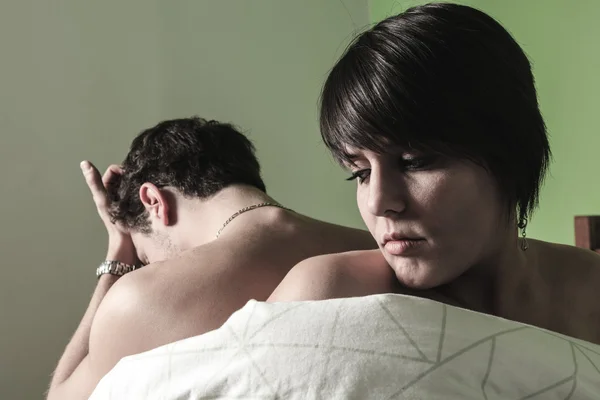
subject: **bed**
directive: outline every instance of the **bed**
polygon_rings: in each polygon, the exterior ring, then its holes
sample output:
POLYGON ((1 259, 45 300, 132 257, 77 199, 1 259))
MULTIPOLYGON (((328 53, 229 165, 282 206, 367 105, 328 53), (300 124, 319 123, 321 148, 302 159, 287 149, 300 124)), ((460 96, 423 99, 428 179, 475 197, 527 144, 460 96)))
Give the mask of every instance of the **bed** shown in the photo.
POLYGON ((527 325, 411 296, 388 294, 359 298, 335 299, 318 302, 266 303, 251 301, 217 330, 123 359, 99 384, 91 399, 155 399, 172 400, 195 399, 389 399, 498 400, 502 399, 577 400, 600 399, 600 346, 527 325))
POLYGON ((592 250, 600 254, 600 216, 575 216, 574 220, 575 236, 575 245, 578 247, 592 250))

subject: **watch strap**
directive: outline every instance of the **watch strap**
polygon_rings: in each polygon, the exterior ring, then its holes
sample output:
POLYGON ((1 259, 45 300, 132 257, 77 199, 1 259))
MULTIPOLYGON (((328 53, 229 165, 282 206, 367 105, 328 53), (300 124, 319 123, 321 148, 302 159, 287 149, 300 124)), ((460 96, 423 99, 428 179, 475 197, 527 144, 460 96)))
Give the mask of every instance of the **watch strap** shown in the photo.
POLYGON ((122 276, 139 268, 138 266, 134 265, 126 264, 118 261, 112 260, 106 260, 100 264, 100 265, 96 270, 96 275, 99 279, 99 277, 105 274, 109 274, 118 276, 122 276))

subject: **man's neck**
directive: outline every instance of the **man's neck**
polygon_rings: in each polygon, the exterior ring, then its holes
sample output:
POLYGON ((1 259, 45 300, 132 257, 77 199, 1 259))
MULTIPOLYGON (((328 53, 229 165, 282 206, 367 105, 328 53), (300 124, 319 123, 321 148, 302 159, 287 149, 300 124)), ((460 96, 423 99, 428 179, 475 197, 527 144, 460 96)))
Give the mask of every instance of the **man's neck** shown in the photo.
POLYGON ((256 188, 244 185, 232 185, 223 189, 209 199, 201 200, 193 200, 185 199, 181 201, 188 203, 182 205, 178 223, 182 224, 181 234, 182 236, 181 241, 186 249, 192 248, 209 242, 215 239, 218 231, 222 228, 225 222, 233 215, 246 207, 266 202, 271 203, 277 203, 265 193, 256 188))

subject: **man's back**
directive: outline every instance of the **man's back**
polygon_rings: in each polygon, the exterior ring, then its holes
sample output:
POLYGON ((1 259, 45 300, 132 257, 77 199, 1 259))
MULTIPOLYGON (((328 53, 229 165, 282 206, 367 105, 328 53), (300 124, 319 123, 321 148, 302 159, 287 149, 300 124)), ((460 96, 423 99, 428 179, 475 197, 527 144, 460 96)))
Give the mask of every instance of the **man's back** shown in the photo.
POLYGON ((105 360, 113 365, 123 356, 144 351, 181 339, 201 334, 220 327, 230 315, 252 299, 265 301, 292 267, 304 259, 322 254, 342 252, 351 250, 375 248, 376 244, 368 232, 317 221, 289 211, 271 208, 252 212, 263 214, 259 224, 245 224, 241 215, 219 239, 187 251, 175 258, 158 263, 151 264, 120 279, 110 290, 97 313, 95 323, 90 336, 90 347, 93 352, 94 338, 99 338, 102 343, 102 350, 106 355, 113 354, 118 358, 105 360), (112 342, 107 349, 104 337, 111 332, 122 332, 120 339, 112 342))
POLYGON ((56 368, 48 394, 48 399, 87 398, 97 383, 122 357, 140 352, 180 339, 201 334, 218 327, 233 313, 251 299, 266 300, 290 269, 303 259, 323 254, 377 247, 369 233, 316 221, 288 210, 267 194, 252 143, 232 125, 194 117, 161 122, 136 136, 122 165, 110 165, 103 176, 90 162, 83 162, 81 166, 97 210, 108 234, 107 256, 96 270, 98 282, 86 311, 56 368), (137 270, 140 263, 147 265, 137 270))

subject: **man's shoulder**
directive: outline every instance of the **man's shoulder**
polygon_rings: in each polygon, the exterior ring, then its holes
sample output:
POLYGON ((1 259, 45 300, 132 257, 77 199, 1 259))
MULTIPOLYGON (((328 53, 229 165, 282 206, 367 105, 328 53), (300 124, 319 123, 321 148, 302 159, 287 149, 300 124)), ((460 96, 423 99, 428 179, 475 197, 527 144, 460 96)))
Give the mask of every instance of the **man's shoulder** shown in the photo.
POLYGON ((144 284, 144 280, 140 279, 144 274, 134 271, 118 279, 108 291, 98 308, 93 320, 90 332, 89 345, 89 354, 94 364, 101 370, 108 370, 114 366, 118 360, 125 356, 138 353, 152 348, 152 344, 146 342, 152 337, 152 333, 146 330, 148 326, 147 322, 150 317, 149 311, 155 307, 147 302, 150 296, 146 296, 147 288, 144 284))
MULTIPOLYGON (((158 265, 150 264, 123 276, 117 280, 107 293, 98 309, 94 322, 97 328, 102 330, 111 329, 128 332, 143 330, 150 326, 162 323, 164 316, 168 316, 173 303, 168 298, 168 288, 171 288, 172 293, 177 293, 177 288, 169 281, 166 266, 162 264, 158 265)), ((151 332, 147 332, 149 337, 151 332)))
POLYGON ((119 318, 125 321, 131 321, 131 317, 139 315, 144 312, 144 308, 139 305, 147 302, 152 297, 147 295, 152 289, 153 281, 149 276, 149 271, 138 270, 127 274, 118 279, 109 290, 98 309, 95 319, 96 323, 107 323, 118 322, 119 318))
POLYGON ((150 264, 139 269, 124 275, 115 282, 108 292, 103 302, 103 305, 112 307, 117 305, 121 306, 124 304, 134 304, 140 300, 144 300, 145 294, 155 289, 154 286, 157 281, 158 265, 150 264))
POLYGON ((362 250, 316 256, 305 260, 296 265, 290 272, 272 295, 269 301, 314 300, 341 297, 349 297, 366 295, 385 292, 391 288, 394 277, 393 272, 379 250, 362 250))
POLYGON ((105 353, 104 358, 111 354, 110 359, 116 363, 121 357, 146 351, 180 338, 186 320, 182 306, 184 293, 179 290, 176 279, 169 279, 167 265, 155 265, 151 264, 123 276, 110 288, 98 309, 92 325, 90 336, 90 351, 98 355, 98 351, 105 353))
POLYGON ((369 250, 357 250, 316 256, 307 259, 298 264, 295 268, 304 269, 317 272, 323 268, 335 273, 343 273, 353 269, 361 270, 364 268, 376 268, 389 267, 383 255, 379 249, 371 249, 369 250))

